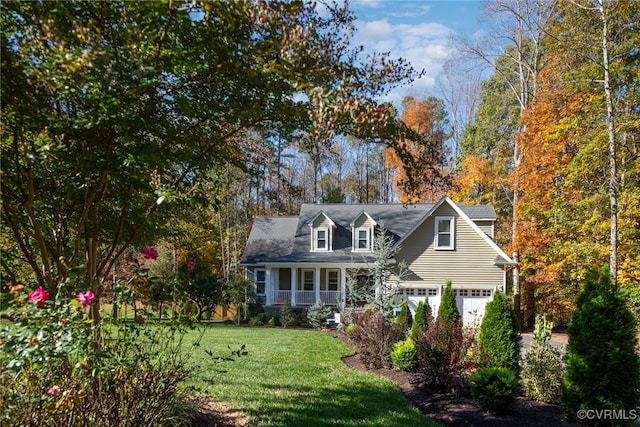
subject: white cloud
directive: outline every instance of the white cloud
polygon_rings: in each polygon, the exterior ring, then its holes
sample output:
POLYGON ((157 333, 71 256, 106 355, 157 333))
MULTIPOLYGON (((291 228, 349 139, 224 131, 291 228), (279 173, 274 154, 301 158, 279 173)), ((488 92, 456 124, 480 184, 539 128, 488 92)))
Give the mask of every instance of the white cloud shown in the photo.
POLYGON ((434 92, 436 77, 442 70, 442 64, 451 50, 448 38, 452 31, 443 24, 432 22, 427 22, 392 24, 386 19, 366 21, 356 21, 356 31, 353 41, 355 45, 363 45, 367 54, 374 51, 383 52, 390 52, 390 56, 395 59, 402 58, 410 62, 417 71, 426 70, 426 75, 417 81, 410 87, 397 88, 383 100, 399 105, 403 97, 410 94, 421 96, 434 92))

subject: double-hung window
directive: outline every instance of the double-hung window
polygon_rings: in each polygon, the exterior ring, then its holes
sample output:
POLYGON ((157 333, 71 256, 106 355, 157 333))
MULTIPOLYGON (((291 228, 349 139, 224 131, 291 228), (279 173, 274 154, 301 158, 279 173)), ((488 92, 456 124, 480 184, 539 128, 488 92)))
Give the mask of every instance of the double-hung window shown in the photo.
POLYGON ((357 229, 356 251, 371 251, 371 229, 363 227, 357 229))
POLYGON ((332 291, 336 291, 340 288, 338 288, 339 284, 339 270, 328 270, 327 273, 327 290, 332 291))
POLYGON ((325 227, 315 228, 314 250, 319 251, 329 251, 329 237, 328 232, 330 231, 325 227))
POLYGON ((255 292, 259 295, 264 295, 266 291, 266 270, 264 269, 256 269, 254 273, 255 292))
POLYGON ((313 270, 303 270, 303 278, 302 289, 306 291, 313 291, 314 289, 315 277, 315 271, 313 270))
POLYGON ((435 228, 434 232, 435 238, 435 249, 442 250, 451 250, 455 249, 455 228, 454 217, 435 217, 435 228))

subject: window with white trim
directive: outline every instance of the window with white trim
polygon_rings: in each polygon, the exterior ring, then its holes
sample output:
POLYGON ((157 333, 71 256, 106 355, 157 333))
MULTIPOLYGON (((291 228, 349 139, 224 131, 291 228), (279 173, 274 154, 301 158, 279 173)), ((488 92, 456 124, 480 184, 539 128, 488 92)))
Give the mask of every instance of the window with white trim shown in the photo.
POLYGON ((325 227, 319 227, 314 230, 314 251, 329 251, 329 229, 325 227))
POLYGON ((355 249, 357 251, 371 251, 371 228, 361 227, 356 230, 357 238, 355 249))
POLYGON ((254 280, 255 290, 256 294, 260 295, 264 295, 266 291, 266 270, 264 269, 256 269, 254 272, 254 280))
POLYGON ((454 245, 454 232, 455 228, 454 217, 435 217, 435 229, 434 233, 435 237, 435 249, 442 250, 453 250, 455 246, 454 245))
POLYGON ((332 291, 337 291, 339 286, 339 270, 328 270, 327 273, 327 290, 332 291))
POLYGON ((313 270, 303 270, 302 275, 303 273, 302 290, 309 291, 315 290, 314 289, 315 275, 315 271, 313 270))

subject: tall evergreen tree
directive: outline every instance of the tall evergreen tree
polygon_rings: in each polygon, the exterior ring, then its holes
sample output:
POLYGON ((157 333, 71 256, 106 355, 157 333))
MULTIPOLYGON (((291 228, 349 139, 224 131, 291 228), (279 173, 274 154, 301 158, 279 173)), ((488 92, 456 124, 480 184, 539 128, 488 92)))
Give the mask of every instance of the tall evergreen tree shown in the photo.
POLYGON ((629 411, 637 408, 640 401, 640 358, 636 351, 638 342, 635 318, 619 296, 617 288, 611 284, 607 269, 600 272, 590 272, 586 280, 585 286, 578 300, 578 308, 572 318, 568 329, 569 341, 566 357, 566 369, 561 400, 568 416, 575 417, 579 410, 599 409, 622 410, 629 411))

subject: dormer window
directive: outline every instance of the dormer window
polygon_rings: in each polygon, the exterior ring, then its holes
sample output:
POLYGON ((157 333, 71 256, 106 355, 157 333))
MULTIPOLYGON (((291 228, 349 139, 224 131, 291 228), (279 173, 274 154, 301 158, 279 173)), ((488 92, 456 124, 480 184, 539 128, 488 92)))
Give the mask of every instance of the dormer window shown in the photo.
POLYGON ((375 220, 365 212, 363 210, 351 224, 352 238, 352 250, 356 252, 371 252, 373 249, 373 241, 374 229, 377 224, 375 220))
POLYGON ((454 240, 455 242, 455 230, 454 217, 435 217, 435 228, 434 232, 435 240, 434 245, 436 250, 451 250, 455 249, 454 240))
POLYGON ((325 213, 321 212, 309 223, 311 230, 311 251, 316 252, 332 251, 332 237, 335 224, 325 213))

